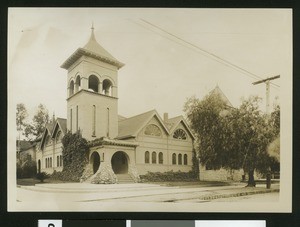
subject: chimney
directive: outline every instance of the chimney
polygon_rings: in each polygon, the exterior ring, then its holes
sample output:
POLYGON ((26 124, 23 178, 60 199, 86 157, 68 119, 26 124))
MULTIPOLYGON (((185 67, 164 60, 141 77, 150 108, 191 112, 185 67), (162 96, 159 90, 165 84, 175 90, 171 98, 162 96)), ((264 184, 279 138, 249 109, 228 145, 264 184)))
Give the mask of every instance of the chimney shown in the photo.
POLYGON ((163 119, 166 123, 168 120, 168 113, 164 113, 163 118, 163 119))

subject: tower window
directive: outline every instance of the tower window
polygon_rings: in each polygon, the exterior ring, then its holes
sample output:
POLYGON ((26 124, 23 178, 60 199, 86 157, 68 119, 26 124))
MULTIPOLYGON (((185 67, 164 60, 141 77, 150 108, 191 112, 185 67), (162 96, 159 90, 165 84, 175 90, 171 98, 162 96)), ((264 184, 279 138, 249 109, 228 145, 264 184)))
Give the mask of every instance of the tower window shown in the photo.
POLYGON ((78 123, 78 104, 76 107, 76 130, 77 132, 79 128, 78 123))
POLYGON ((93 115, 92 122, 93 120, 92 125, 92 136, 95 136, 96 134, 96 107, 97 106, 93 105, 93 111, 92 109, 93 113, 93 115))
POLYGON ((106 79, 103 81, 102 94, 110 96, 112 95, 112 84, 110 80, 106 79))
POLYGON ((98 94, 99 90, 98 88, 99 84, 99 80, 95 75, 91 75, 89 78, 88 88, 90 91, 97 92, 98 94))
POLYGON ((70 83, 69 90, 69 96, 72 96, 74 93, 74 82, 73 79, 70 83))
POLYGON ((72 133, 72 109, 70 109, 70 130, 72 133))

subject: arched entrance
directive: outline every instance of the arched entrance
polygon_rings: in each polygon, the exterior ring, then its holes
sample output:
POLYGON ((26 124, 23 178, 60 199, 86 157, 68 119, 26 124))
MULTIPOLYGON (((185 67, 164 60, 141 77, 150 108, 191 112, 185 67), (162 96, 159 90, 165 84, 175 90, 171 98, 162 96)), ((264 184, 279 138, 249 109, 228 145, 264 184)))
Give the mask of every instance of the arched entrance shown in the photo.
POLYGON ((112 168, 115 174, 124 174, 128 173, 128 161, 129 159, 125 152, 119 151, 113 155, 111 160, 112 168))
POLYGON ((93 171, 94 175, 98 170, 100 165, 100 157, 98 153, 99 152, 93 152, 90 159, 90 162, 93 166, 93 171))
POLYGON ((38 160, 38 173, 42 172, 41 171, 41 162, 42 161, 38 160))

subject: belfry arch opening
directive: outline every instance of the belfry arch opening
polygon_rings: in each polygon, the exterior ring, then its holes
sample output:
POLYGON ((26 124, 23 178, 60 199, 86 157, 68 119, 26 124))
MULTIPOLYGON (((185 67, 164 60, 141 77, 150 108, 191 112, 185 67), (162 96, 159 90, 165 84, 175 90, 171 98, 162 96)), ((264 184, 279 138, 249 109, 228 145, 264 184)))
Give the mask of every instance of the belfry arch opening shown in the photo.
POLYGON ((95 75, 91 75, 88 80, 88 89, 91 91, 99 93, 97 92, 99 92, 99 87, 98 89, 99 85, 99 80, 95 75))
POLYGON ((90 164, 92 164, 93 170, 94 175, 98 170, 100 166, 100 156, 98 152, 93 152, 90 159, 90 164))
POLYGON ((75 85, 75 92, 78 92, 81 88, 81 80, 79 74, 76 78, 75 85))
POLYGON ((112 168, 115 174, 127 174, 128 172, 128 168, 129 158, 128 156, 125 152, 119 151, 112 156, 111 162, 112 168))
POLYGON ((110 96, 112 95, 112 82, 110 80, 106 79, 105 79, 102 84, 103 84, 102 87, 102 94, 110 96))

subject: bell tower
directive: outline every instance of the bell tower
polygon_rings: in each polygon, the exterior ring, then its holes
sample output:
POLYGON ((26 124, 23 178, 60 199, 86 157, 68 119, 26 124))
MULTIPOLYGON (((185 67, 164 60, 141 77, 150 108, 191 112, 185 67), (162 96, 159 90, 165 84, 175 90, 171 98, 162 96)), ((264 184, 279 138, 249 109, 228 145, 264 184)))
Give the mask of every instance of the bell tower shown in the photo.
POLYGON ((90 39, 86 45, 82 48, 79 48, 60 66, 68 71, 67 78, 67 129, 73 133, 79 130, 82 132, 83 137, 89 140, 102 137, 115 138, 118 134, 118 71, 124 64, 118 61, 97 42, 94 32, 94 28, 92 25, 90 39))

